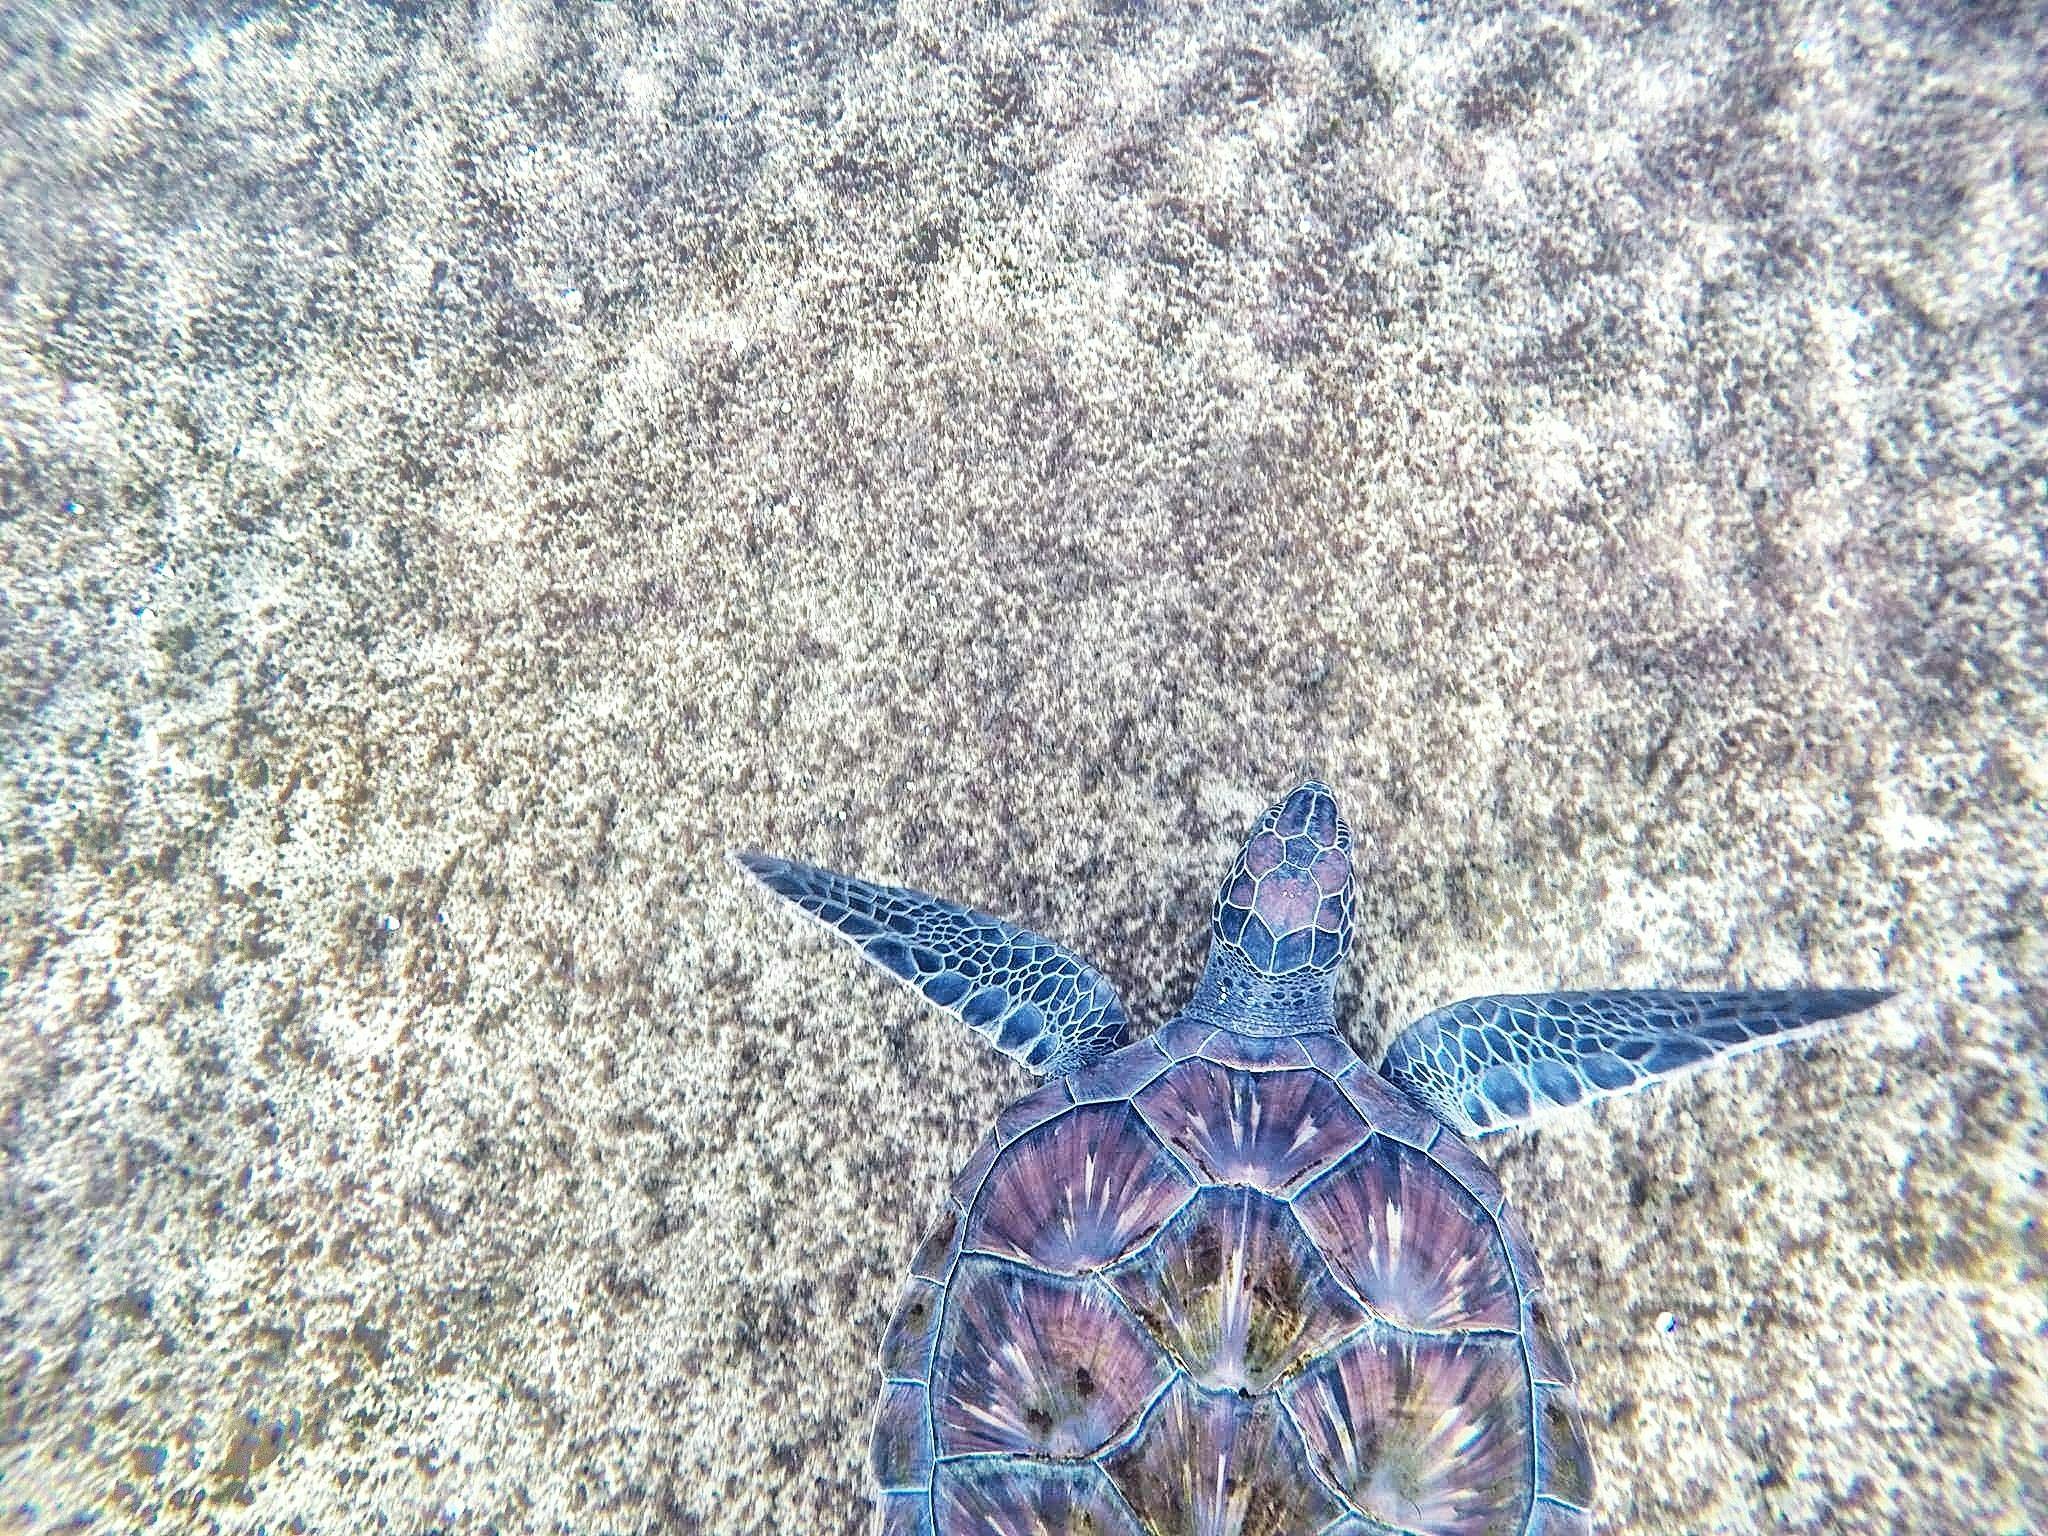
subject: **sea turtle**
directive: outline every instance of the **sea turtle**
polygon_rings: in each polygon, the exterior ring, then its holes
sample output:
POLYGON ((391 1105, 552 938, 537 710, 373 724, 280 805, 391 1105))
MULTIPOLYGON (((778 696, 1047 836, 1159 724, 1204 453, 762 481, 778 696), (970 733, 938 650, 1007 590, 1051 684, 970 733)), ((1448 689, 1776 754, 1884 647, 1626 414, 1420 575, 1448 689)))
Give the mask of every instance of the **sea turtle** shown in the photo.
POLYGON ((1309 780, 1264 811, 1220 887, 1201 981, 1181 1014, 1154 1035, 1125 1045, 1126 1014, 1104 975, 1065 948, 1006 922, 921 894, 750 852, 737 857, 760 880, 1048 1081, 1002 1110, 918 1250, 880 1347, 881 1395, 870 1447, 878 1532, 887 1536, 1224 1534, 1586 1532, 1595 1482, 1573 1380, 1530 1243, 1468 1139, 1672 1075, 1758 1044, 1799 1038, 1888 994, 1864 990, 1566 992, 1467 999, 1425 1015, 1396 1039, 1377 1071, 1358 1058, 1336 1029, 1332 987, 1353 931, 1352 837, 1327 786, 1309 780))

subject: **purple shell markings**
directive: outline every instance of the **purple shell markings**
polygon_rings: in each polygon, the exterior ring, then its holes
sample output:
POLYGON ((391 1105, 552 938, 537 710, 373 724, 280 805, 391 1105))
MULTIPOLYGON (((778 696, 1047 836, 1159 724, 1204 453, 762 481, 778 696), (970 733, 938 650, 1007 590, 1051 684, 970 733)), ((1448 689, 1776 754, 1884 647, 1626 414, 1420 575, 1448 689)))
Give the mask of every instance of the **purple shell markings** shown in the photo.
POLYGON ((1279 1536, 1318 1530, 1344 1512, 1341 1504, 1309 1474, 1303 1451, 1285 1413, 1271 1396, 1249 1400, 1234 1393, 1207 1393, 1183 1379, 1156 1407, 1136 1440, 1106 1460, 1110 1475, 1148 1532, 1229 1533, 1233 1536, 1279 1536))
POLYGON ((1073 1102, 1065 1081, 1057 1079, 1013 1102, 998 1117, 994 1130, 998 1144, 1006 1145, 1027 1131, 1065 1111, 1073 1102))
POLYGON ((896 1383, 885 1387, 871 1444, 871 1469, 878 1487, 888 1491, 923 1488, 929 1482, 933 1457, 926 1388, 921 1384, 896 1383))
POLYGON ((1173 1373, 1139 1325, 1101 1284, 1051 1278, 993 1261, 969 1259, 955 1280, 933 1375, 941 1455, 991 1451, 1062 1458, 1090 1456, 1122 1432, 1173 1373))
POLYGON ((1076 1273, 1116 1261, 1153 1233, 1193 1193, 1194 1185, 1127 1104, 1082 1106, 1025 1134, 1003 1152, 988 1178, 969 1222, 968 1248, 1003 1255, 1063 1273, 1076 1273))
POLYGON ((1106 1475, 1094 1466, 964 1463, 943 1468, 937 1486, 938 1531, 944 1536, 1065 1536, 1145 1536, 1109 1485, 1106 1475))
POLYGON ((1207 1179, 1287 1192, 1357 1147, 1367 1136, 1367 1126, 1332 1082, 1315 1071, 1285 1071, 1259 1075, 1197 1059, 1181 1064, 1138 1094, 1134 1102, 1152 1128, 1207 1179))
POLYGON ((1154 1038, 1148 1038, 1113 1053, 1091 1067, 1085 1068, 1067 1080, 1073 1098, 1080 1103, 1126 1099, 1166 1070, 1171 1062, 1154 1038))
MULTIPOLYGON (((1353 1066, 1362 1066, 1353 1052, 1334 1032, 1320 1030, 1293 1037, 1313 1067, 1336 1079, 1353 1066)), ((1362 1110, 1377 1128, 1386 1129, 1376 1114, 1362 1110)))
POLYGON ((1354 1057, 1336 1076, 1347 1098, 1364 1118, 1379 1132, 1418 1149, 1431 1149, 1443 1133, 1441 1123, 1418 1108, 1403 1094, 1354 1057))
POLYGON ((873 1526, 876 1536, 932 1536, 929 1493, 923 1489, 913 1493, 883 1493, 876 1502, 876 1516, 873 1526))
POLYGON ((1518 1299, 1504 1249, 1488 1215, 1425 1154, 1377 1136, 1330 1176, 1311 1185, 1294 1203, 1303 1225, 1329 1258, 1336 1273, 1374 1314, 1403 1327, 1421 1330, 1515 1329, 1519 1323, 1518 1299))
POLYGON ((1419 1338, 1389 1329, 1384 1337, 1368 1333, 1351 1340, 1296 1382, 1285 1395, 1319 1473, 1361 1513, 1402 1530, 1477 1536, 1518 1532, 1529 1506, 1530 1422, 1522 1359, 1512 1340, 1488 1336, 1453 1341, 1419 1338))
POLYGON ((1561 1505, 1539 1497, 1533 1509, 1530 1522, 1526 1529, 1526 1536, 1591 1536, 1592 1524, 1589 1512, 1561 1505))
POLYGON ((1217 1026, 1208 1021, 1190 1016, 1183 1016, 1164 1027, 1153 1039, 1159 1049, 1172 1060, 1177 1061, 1193 1056, 1201 1052, 1206 1042, 1217 1033, 1217 1026))
POLYGON ((1319 1352, 1365 1321, 1366 1315, 1330 1276, 1327 1266, 1286 1205, 1247 1189, 1213 1189, 1203 1191, 1139 1254, 1109 1274, 1108 1279, 1153 1337, 1204 1387, 1264 1392, 1305 1357, 1319 1352))
POLYGON ((1309 1068, 1312 1062, 1302 1042, 1292 1036, 1254 1036, 1219 1030, 1203 1046, 1201 1054, 1209 1060, 1226 1065, 1262 1071, 1309 1068))

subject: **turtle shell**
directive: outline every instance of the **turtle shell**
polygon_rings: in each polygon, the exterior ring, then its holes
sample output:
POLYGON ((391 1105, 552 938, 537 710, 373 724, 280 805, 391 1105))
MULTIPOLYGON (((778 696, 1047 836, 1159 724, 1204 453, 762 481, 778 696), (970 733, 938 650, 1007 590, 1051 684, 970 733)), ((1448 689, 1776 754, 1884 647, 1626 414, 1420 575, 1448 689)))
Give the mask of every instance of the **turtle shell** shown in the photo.
POLYGON ((1571 1372, 1548 1316, 1535 1259, 1493 1176, 1461 1139, 1370 1070, 1332 1033, 1268 1040, 1184 1020, 1011 1104, 962 1174, 920 1251, 882 1342, 882 1394, 870 1452, 883 1536, 1088 1532, 1108 1536, 1586 1532, 1593 1477, 1571 1372))

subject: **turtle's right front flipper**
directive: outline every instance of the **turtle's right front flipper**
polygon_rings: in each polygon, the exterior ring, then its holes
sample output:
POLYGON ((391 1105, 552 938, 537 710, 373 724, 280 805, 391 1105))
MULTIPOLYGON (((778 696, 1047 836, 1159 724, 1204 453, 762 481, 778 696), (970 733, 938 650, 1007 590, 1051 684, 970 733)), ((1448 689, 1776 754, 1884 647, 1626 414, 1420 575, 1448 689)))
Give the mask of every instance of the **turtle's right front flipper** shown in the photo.
POLYGON ((770 889, 854 945, 871 962, 918 989, 928 1000, 953 1014, 1001 1050, 1041 1075, 1064 1076, 1101 1058, 1122 1043, 1127 1017, 1109 981, 1067 949, 1010 923, 907 888, 878 885, 795 861, 744 851, 735 860, 770 889))
POLYGON ((1797 1040, 1890 997, 1887 991, 1852 989, 1786 989, 1706 992, 1612 990, 1477 997, 1444 1006, 1421 1018, 1394 1040, 1380 1069, 1381 1073, 1465 1135, 1480 1135, 1684 1073, 1713 1060, 1761 1046, 1797 1040))

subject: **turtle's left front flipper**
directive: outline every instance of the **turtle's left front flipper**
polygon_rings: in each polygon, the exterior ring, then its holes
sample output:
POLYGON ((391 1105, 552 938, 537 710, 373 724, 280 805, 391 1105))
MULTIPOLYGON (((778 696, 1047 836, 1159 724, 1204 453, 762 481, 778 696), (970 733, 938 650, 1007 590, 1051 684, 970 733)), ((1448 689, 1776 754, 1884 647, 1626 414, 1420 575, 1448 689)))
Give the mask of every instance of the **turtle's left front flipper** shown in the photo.
POLYGON ((807 864, 744 851, 734 859, 769 888, 854 945, 871 962, 918 989, 930 1001, 959 1018, 996 1047, 1042 1075, 1063 1076, 1095 1062, 1122 1043, 1127 1018, 1110 982, 1081 958, 1061 946, 1010 923, 907 888, 878 885, 807 864))
POLYGON ((1876 989, 1701 991, 1596 991, 1479 997, 1451 1004, 1417 1020, 1392 1043, 1380 1072, 1466 1135, 1481 1135, 1695 1069, 1713 1060, 1760 1046, 1808 1037, 1847 1015, 1872 1007, 1893 994, 1876 989))

